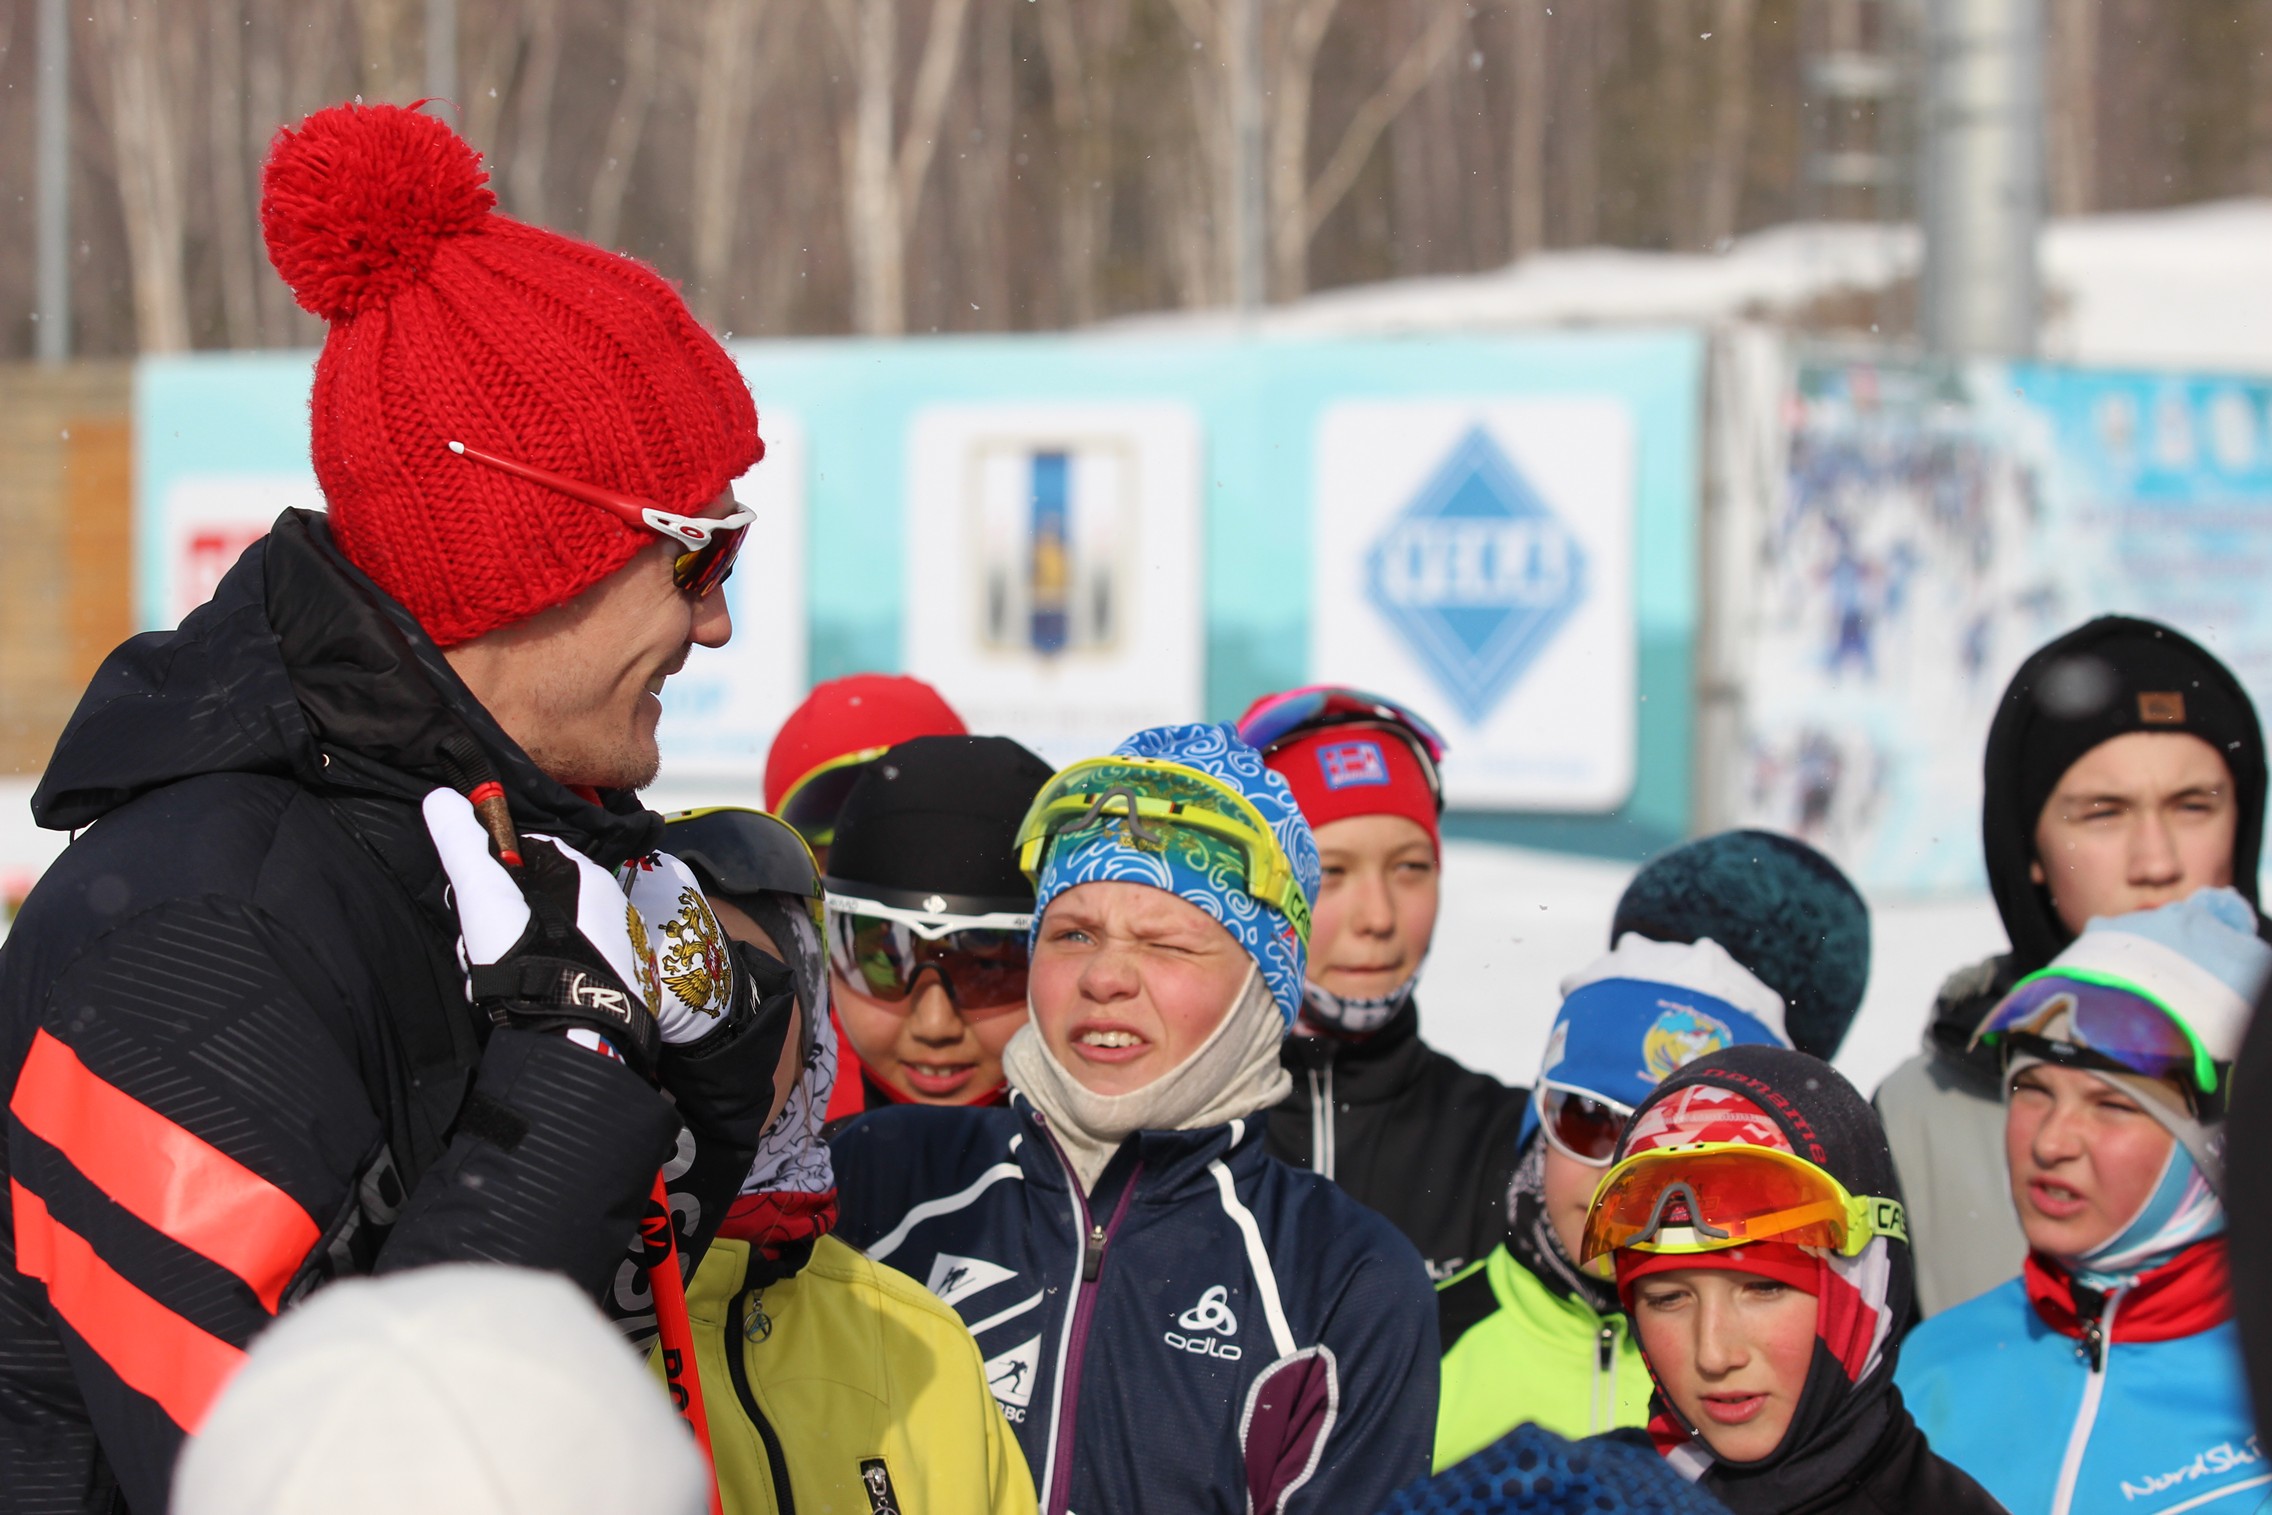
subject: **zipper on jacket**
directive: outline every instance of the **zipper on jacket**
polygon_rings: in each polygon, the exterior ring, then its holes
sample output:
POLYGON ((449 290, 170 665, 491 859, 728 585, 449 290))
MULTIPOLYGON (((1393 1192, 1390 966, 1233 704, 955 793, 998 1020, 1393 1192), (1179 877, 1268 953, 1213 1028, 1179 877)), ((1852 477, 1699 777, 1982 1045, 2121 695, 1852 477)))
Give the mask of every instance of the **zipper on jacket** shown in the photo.
POLYGON ((1080 1371, 1087 1335, 1094 1312, 1095 1287, 1109 1242, 1126 1213, 1144 1172, 1141 1160, 1135 1165, 1108 1221, 1099 1226, 1093 1218, 1079 1176, 1045 1120, 1039 1122, 1068 1181, 1075 1204, 1083 1260, 1072 1290, 1069 1318, 1056 1373, 1054 1421, 1050 1429, 1050 1454, 1044 1475, 1049 1486, 1038 1490, 1041 1515, 1067 1515, 1073 1471, 1073 1433, 1077 1410, 1080 1371))
POLYGON ((1335 1127, 1334 1090, 1334 1070, 1331 1061, 1322 1066, 1308 1069, 1308 1079, 1311 1109, 1311 1170, 1330 1180, 1336 1178, 1337 1135, 1335 1127))
POLYGON ((1104 1225, 1092 1223, 1085 1242, 1081 1274, 1083 1282, 1095 1282, 1099 1276, 1107 1235, 1104 1225))
POLYGON ((1597 1351, 1591 1398, 1589 1431, 1597 1435, 1613 1429, 1616 1410, 1616 1379, 1617 1328, 1612 1320, 1604 1319, 1599 1327, 1596 1341, 1597 1351))
POLYGON ((2075 1349, 2088 1368, 2083 1399, 2072 1427, 2062 1461, 2050 1515, 2069 1515, 2105 1389, 2107 1350, 2122 1290, 2105 1295, 2102 1309, 2084 1318, 2078 1310, 2082 1336, 2075 1349))
POLYGON ((726 1314, 724 1329, 725 1354, 731 1382, 743 1411, 757 1431, 764 1447, 774 1494, 775 1509, 782 1515, 794 1515, 795 1504, 785 1452, 779 1437, 757 1403, 749 1381, 745 1357, 746 1341, 742 1323, 753 1296, 759 1292, 759 1286, 746 1284, 734 1298, 726 1314))

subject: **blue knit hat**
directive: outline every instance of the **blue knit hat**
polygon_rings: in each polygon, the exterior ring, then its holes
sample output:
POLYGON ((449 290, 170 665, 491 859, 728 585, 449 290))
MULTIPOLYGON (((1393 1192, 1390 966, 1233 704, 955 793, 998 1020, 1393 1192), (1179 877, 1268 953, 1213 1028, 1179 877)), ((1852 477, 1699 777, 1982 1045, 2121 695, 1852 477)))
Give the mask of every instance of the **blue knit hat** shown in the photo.
POLYGON ((2191 1029, 2214 1060, 2227 1064, 2236 1058, 2257 996, 2272 973, 2272 948, 2256 936, 2256 912, 2236 890, 2207 887, 2182 900, 2149 910, 2089 920, 2082 934, 2053 960, 2044 973, 2058 976, 2064 969, 2114 979, 2144 990, 2191 1029))
POLYGON ((1630 931, 1664 943, 1712 939, 1784 999, 1791 1046, 1825 1060, 1833 1058, 1860 1006, 1869 975, 1871 940, 1869 913, 1860 893, 1831 860, 1797 838, 1747 828, 1714 834, 1680 846, 1651 861, 1631 880, 1615 911, 1609 940, 1615 943, 1630 931))
MULTIPOLYGON (((1291 1025, 1302 999, 1306 950, 1292 923, 1275 909, 1252 898, 1233 881, 1209 875, 1178 853, 1139 849, 1116 827, 1086 833, 1048 849, 1037 883, 1033 935, 1036 940, 1049 903, 1064 890, 1093 881, 1121 881, 1148 884, 1183 897, 1223 925, 1255 961, 1286 1022, 1291 1025)), ((1205 773, 1246 798, 1267 822, 1290 863, 1305 899, 1314 906, 1321 884, 1321 867, 1313 833, 1282 778, 1265 766, 1261 754, 1240 740, 1230 724, 1160 726, 1140 731, 1115 748, 1113 755, 1168 760, 1205 773)))

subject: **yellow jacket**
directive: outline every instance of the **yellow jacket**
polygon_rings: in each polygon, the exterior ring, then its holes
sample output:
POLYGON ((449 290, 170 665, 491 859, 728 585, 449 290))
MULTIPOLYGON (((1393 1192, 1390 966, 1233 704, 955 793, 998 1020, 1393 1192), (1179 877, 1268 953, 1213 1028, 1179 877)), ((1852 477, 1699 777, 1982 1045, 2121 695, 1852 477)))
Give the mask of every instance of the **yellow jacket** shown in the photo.
POLYGON ((1034 1515, 1037 1497, 1022 1454, 986 1382, 977 1346, 955 1313, 911 1279, 824 1236, 801 1272, 759 1289, 744 1289, 749 1245, 723 1238, 712 1243, 688 1289, 688 1306, 723 1505, 729 1515, 867 1515, 1034 1515), (784 1480, 793 1499, 779 1496, 784 1480))

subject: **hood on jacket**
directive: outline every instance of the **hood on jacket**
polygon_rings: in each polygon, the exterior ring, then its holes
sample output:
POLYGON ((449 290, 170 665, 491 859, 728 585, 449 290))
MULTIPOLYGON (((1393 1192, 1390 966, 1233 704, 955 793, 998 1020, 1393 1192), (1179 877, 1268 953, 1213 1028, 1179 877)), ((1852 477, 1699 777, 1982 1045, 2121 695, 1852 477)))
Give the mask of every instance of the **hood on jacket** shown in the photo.
POLYGON ((338 552, 321 513, 291 509, 229 569, 213 596, 172 631, 134 635, 105 658, 60 738, 31 803, 37 824, 60 831, 85 827, 142 794, 203 774, 240 773, 288 778, 311 788, 416 801, 438 784, 458 787, 491 775, 504 785, 518 826, 560 837, 610 868, 659 844, 661 821, 626 793, 609 793, 593 804, 540 770, 476 700, 413 618, 338 552))
POLYGON ((1985 754, 1982 835, 1988 879, 2015 958, 2016 977, 2043 968, 2073 937, 2056 915, 2047 889, 2030 879, 2036 827, 2044 805, 2071 764, 2104 741, 2134 731, 2181 731, 2207 740, 2224 758, 2233 775, 2238 812, 2231 884, 2255 906, 2267 779, 2264 740, 2251 699, 2231 672, 2212 654, 2175 630, 2149 620, 2103 615, 2042 646, 2023 663, 2006 688, 1989 733, 1985 754))
MULTIPOLYGON (((1907 1241, 1879 1233, 1854 1257, 1772 1241, 1707 1256, 1783 1277, 1777 1270, 1811 1262, 1817 1317, 1813 1359, 1784 1438, 1769 1456, 1747 1463, 1720 1462, 1660 1391, 1652 1405, 1651 1433, 1669 1460, 1742 1515, 1811 1508, 1883 1455, 1889 1438, 1917 1435, 1892 1385, 1900 1338, 1912 1320, 1915 1266, 1907 1241)), ((1868 1102, 1836 1071, 1813 1057, 1781 1046, 1741 1045, 1715 1052, 1674 1071, 1639 1105, 1616 1155, 1709 1142, 1738 1142, 1789 1152, 1827 1172, 1853 1196, 1900 1200, 1900 1189, 1883 1129, 1868 1102)), ((1618 1253, 1621 1291, 1644 1266, 1710 1265, 1692 1257, 1618 1253)))

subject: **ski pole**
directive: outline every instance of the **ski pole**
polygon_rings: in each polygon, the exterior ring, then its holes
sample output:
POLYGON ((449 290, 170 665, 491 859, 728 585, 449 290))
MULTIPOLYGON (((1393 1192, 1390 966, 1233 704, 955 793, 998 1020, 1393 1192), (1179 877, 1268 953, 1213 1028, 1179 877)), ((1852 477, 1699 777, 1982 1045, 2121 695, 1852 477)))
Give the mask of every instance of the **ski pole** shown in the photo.
POLYGON ((656 1311, 661 1364, 673 1404, 690 1424, 710 1477, 710 1509, 713 1515, 723 1515, 699 1374, 667 1189, 662 1173, 658 1172, 642 1229, 646 1254, 655 1259, 648 1267, 649 1284, 656 1311))

